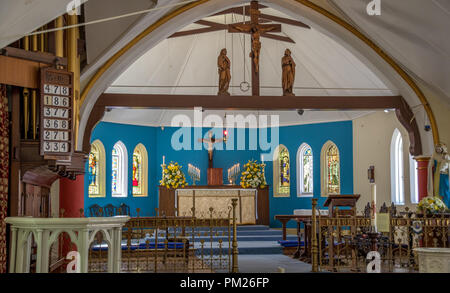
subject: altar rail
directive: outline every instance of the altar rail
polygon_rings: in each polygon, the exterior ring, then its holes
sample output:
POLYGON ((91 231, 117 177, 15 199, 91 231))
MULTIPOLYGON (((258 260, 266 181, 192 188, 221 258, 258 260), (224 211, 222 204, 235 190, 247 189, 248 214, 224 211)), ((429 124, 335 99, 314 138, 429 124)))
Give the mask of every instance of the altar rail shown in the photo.
MULTIPOLYGON (((164 216, 150 217, 139 217, 130 219, 122 229, 122 255, 121 272, 178 272, 182 273, 229 272, 238 272, 237 230, 236 221, 236 212, 237 200, 234 199, 226 214, 216 212, 213 208, 209 208, 209 217, 200 219, 195 217, 168 217, 164 216)), ((103 240, 100 236, 91 245, 89 253, 89 272, 105 272, 107 268, 106 259, 108 250, 103 240)))
POLYGON ((370 217, 357 216, 356 213, 351 216, 324 217, 316 213, 316 205, 317 201, 313 199, 312 212, 312 238, 311 259, 313 272, 323 271, 344 272, 366 272, 369 261, 365 258, 370 251, 379 251, 381 258, 381 272, 418 272, 418 260, 413 248, 424 247, 450 247, 450 215, 423 216, 407 211, 399 215, 389 207, 386 212, 389 216, 389 231, 381 233, 372 233, 370 217))

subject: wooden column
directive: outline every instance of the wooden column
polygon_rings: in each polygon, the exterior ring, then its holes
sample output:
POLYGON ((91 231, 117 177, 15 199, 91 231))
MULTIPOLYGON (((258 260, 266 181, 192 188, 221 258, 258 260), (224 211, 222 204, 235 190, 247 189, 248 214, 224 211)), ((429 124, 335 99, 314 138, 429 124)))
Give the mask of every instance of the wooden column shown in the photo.
MULTIPOLYGON (((63 57, 64 55, 64 41, 63 36, 64 38, 64 32, 61 30, 59 30, 55 32, 55 55, 59 57, 63 57)), ((55 21, 55 27, 58 28, 62 28, 63 26, 63 16, 59 16, 55 21)))
MULTIPOLYGON (((78 129, 79 119, 79 114, 80 86, 80 60, 78 52, 78 44, 79 32, 78 28, 72 28, 67 30, 67 46, 68 70, 74 72, 74 98, 73 115, 74 135, 74 146, 78 145, 77 144, 78 129)), ((68 15, 69 25, 76 25, 78 22, 78 15, 68 15)))

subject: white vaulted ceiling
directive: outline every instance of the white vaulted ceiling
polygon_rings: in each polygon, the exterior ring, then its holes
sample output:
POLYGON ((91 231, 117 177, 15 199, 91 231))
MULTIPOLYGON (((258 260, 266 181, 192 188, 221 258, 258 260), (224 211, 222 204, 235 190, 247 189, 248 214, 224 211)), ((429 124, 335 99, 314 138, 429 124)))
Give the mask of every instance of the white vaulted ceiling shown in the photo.
MULTIPOLYGON (((252 91, 242 92, 239 86, 243 80, 251 83, 250 76, 251 61, 249 57, 250 47, 250 36, 241 34, 233 34, 223 31, 212 32, 166 39, 151 49, 126 70, 108 89, 107 93, 183 94, 216 95, 217 91, 218 76, 217 69, 217 56, 222 48, 226 48, 232 64, 230 94, 235 95, 250 95, 252 91)), ((260 63, 261 95, 281 96, 281 60, 285 49, 289 48, 296 63, 296 79, 294 92, 298 95, 388 95, 395 94, 395 90, 388 88, 372 71, 341 45, 313 28, 307 29, 282 23, 282 36, 289 36, 296 44, 263 38, 260 63)), ((280 115, 280 125, 291 125, 349 120, 371 113, 367 111, 306 111, 301 117, 295 109, 294 111, 262 112, 234 111, 205 111, 204 115, 215 114, 223 117, 225 113, 246 115, 253 114, 280 115)), ((136 109, 114 109, 104 115, 103 121, 151 126, 170 126, 172 118, 180 114, 193 118, 193 110, 136 109)), ((219 23, 227 23, 243 21, 243 16, 232 14, 208 17, 203 20, 219 23)), ((271 8, 265 8, 262 13, 288 18, 289 17, 271 8)), ((181 30, 182 31, 205 27, 198 24, 191 24, 181 30)))
MULTIPOLYGON (((222 48, 226 48, 232 65, 231 73, 232 77, 230 92, 233 95, 250 95, 251 91, 243 92, 238 86, 245 81, 250 82, 251 61, 249 57, 250 47, 250 35, 234 34, 223 31, 205 33, 166 39, 151 49, 126 70, 111 86, 106 92, 113 93, 184 94, 217 94, 218 75, 217 70, 217 56, 222 48)), ((265 38, 261 38, 262 46, 260 61, 261 95, 281 95, 281 59, 286 48, 289 48, 296 63, 296 79, 294 92, 298 95, 388 95, 396 93, 390 89, 365 65, 346 49, 330 38, 313 28, 307 29, 282 23, 282 36, 289 36, 296 44, 265 38)), ((234 14, 207 17, 205 20, 223 24, 242 21, 242 16, 234 14)), ((289 17, 271 8, 265 8, 262 13, 289 18, 289 17)), ((181 31, 205 27, 197 24, 190 24, 181 31)))

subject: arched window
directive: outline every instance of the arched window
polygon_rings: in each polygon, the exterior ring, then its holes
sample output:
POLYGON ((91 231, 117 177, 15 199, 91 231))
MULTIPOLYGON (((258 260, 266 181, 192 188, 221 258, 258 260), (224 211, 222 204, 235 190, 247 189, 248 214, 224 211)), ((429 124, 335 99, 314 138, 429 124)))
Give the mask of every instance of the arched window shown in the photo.
POLYGON ((127 151, 125 145, 119 141, 114 146, 112 152, 112 178, 111 176, 112 196, 115 197, 127 197, 127 180, 128 176, 127 167, 128 163, 127 158, 127 151))
POLYGON ((404 191, 404 173, 403 150, 403 141, 402 136, 399 130, 395 129, 392 137, 391 144, 391 150, 390 154, 391 162, 391 195, 392 201, 396 204, 405 204, 404 191))
POLYGON ((308 144, 304 143, 299 147, 297 154, 297 177, 298 175, 297 184, 297 188, 298 196, 313 196, 313 155, 311 147, 308 144))
POLYGON ((87 172, 89 185, 88 186, 88 197, 105 197, 105 150, 103 145, 100 140, 95 140, 91 145, 91 150, 89 154, 88 161, 88 168, 87 172))
POLYGON ((286 147, 280 144, 274 154, 273 168, 274 172, 274 197, 290 197, 290 164, 289 153, 286 147))
POLYGON ((134 150, 133 154, 132 177, 132 187, 133 185, 132 192, 133 196, 138 197, 143 197, 148 195, 148 189, 147 185, 148 175, 148 156, 146 148, 143 144, 138 144, 134 150))
POLYGON ((411 203, 416 204, 419 202, 418 187, 418 175, 417 171, 418 165, 417 167, 417 162, 412 155, 409 155, 410 175, 410 187, 411 199, 411 203))
POLYGON ((329 141, 322 146, 321 158, 321 162, 322 174, 321 178, 322 186, 322 196, 327 196, 330 194, 340 194, 340 158, 339 151, 336 145, 333 142, 329 141))

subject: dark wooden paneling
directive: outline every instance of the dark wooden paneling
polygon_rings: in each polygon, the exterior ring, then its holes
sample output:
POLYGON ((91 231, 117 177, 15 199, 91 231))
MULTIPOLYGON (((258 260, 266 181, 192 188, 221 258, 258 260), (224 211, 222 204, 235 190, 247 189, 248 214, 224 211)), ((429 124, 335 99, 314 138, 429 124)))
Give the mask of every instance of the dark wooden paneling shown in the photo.
POLYGON ((257 210, 258 218, 256 222, 257 224, 262 225, 269 225, 270 223, 270 216, 269 195, 269 187, 267 186, 266 188, 262 189, 258 188, 257 205, 257 210))
POLYGON ((209 186, 213 185, 214 186, 218 186, 223 185, 223 169, 221 168, 208 168, 207 171, 207 181, 209 186))
POLYGON ((0 83, 10 85, 22 87, 33 88, 37 89, 40 85, 39 80, 39 74, 41 66, 48 66, 41 63, 10 57, 0 55, 0 83))
POLYGON ((175 190, 173 189, 167 189, 166 187, 160 186, 159 187, 159 216, 175 216, 175 190))

